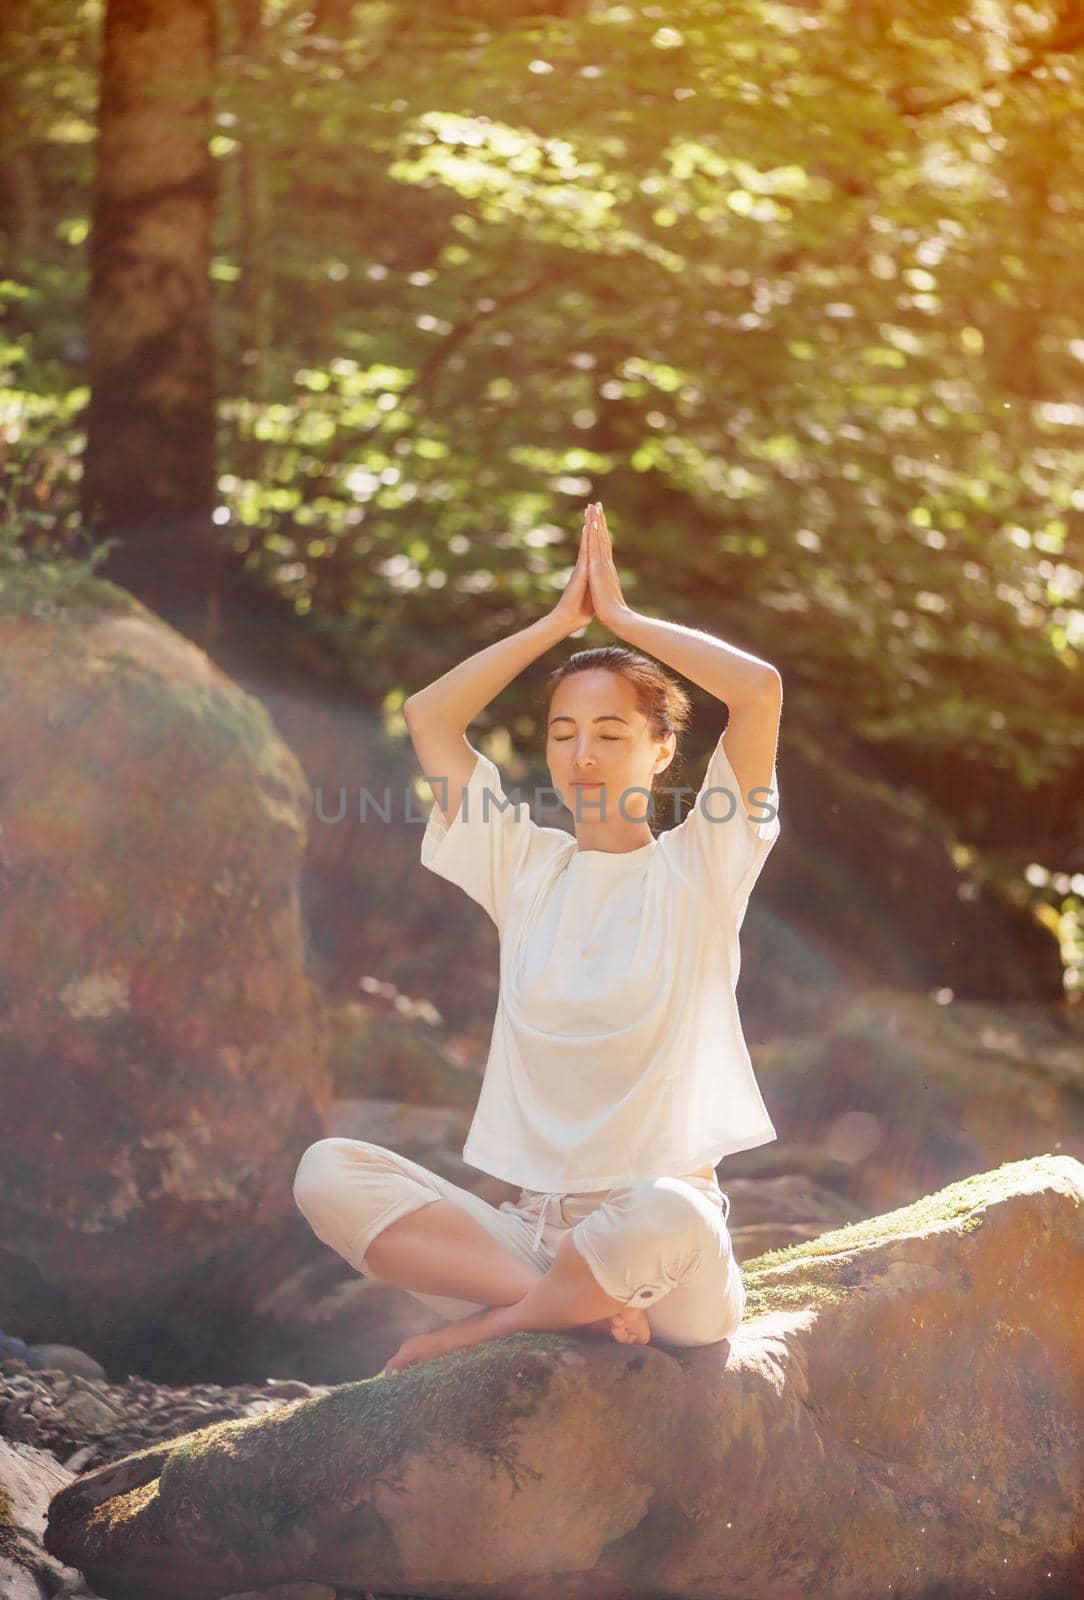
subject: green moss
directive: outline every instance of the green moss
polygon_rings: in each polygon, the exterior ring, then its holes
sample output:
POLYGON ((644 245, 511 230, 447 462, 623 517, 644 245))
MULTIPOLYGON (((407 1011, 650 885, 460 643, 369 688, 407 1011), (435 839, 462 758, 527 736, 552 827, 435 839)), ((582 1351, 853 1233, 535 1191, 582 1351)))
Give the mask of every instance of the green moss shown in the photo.
POLYGON ((1039 1155, 967 1177, 896 1210, 850 1224, 786 1248, 770 1251, 741 1264, 747 1292, 747 1319, 767 1313, 841 1302, 860 1278, 856 1256, 899 1237, 950 1229, 963 1234, 981 1225, 986 1207, 1066 1176, 1065 1156, 1039 1155))
MULTIPOLYGON (((271 715, 258 700, 229 683, 187 683, 177 676, 167 681, 140 662, 136 646, 130 658, 122 647, 110 644, 98 664, 105 681, 110 677, 126 687, 125 715, 145 743, 190 735, 193 729, 203 736, 198 748, 209 759, 220 756, 251 761, 261 776, 275 777, 293 789, 296 783, 271 715)), ((35 608, 55 626, 69 624, 83 632, 87 621, 111 616, 136 617, 159 629, 168 626, 124 589, 86 571, 80 564, 13 564, 0 560, 0 616, 34 616, 35 608)))
POLYGON ((19 616, 32 614, 35 606, 51 606, 81 622, 91 615, 109 614, 134 615, 150 618, 152 614, 124 589, 90 572, 83 563, 45 562, 17 562, 0 559, 0 615, 19 616))
POLYGON ((14 1521, 13 1503, 9 1494, 0 1487, 0 1554, 21 1561, 19 1543, 14 1521))
POLYGON ((401 1469, 410 1455, 450 1446, 471 1451, 509 1473, 517 1491, 523 1474, 540 1475, 520 1462, 514 1436, 520 1421, 543 1408, 554 1375, 550 1358, 565 1346, 563 1334, 523 1333, 453 1352, 387 1378, 374 1378, 340 1386, 326 1396, 257 1418, 215 1424, 177 1442, 161 1472, 162 1500, 191 1493, 197 1483, 209 1517, 221 1515, 223 1535, 236 1550, 239 1538, 251 1542, 254 1559, 267 1559, 266 1537, 287 1538, 311 1518, 314 1504, 338 1505, 346 1484, 380 1482, 392 1488, 401 1486, 401 1469), (273 1430, 266 1452, 259 1452, 259 1431, 273 1430), (262 1455, 259 1472, 250 1467, 256 1454, 262 1455))
POLYGON ((231 686, 208 683, 190 684, 176 678, 165 681, 141 663, 137 655, 127 658, 123 650, 111 649, 105 663, 109 674, 125 687, 125 715, 143 744, 160 739, 164 744, 181 732, 190 737, 193 731, 199 731, 201 756, 212 754, 236 758, 241 752, 258 763, 266 764, 269 744, 273 746, 279 741, 269 714, 258 701, 231 686))

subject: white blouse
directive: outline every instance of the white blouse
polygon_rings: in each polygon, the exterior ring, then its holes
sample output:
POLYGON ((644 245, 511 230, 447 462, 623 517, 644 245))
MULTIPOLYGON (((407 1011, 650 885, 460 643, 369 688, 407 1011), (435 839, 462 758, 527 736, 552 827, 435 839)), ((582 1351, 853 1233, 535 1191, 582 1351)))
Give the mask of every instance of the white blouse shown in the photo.
POLYGON ((758 1088, 734 999, 740 960, 738 934, 754 884, 780 831, 776 771, 768 800, 751 802, 751 820, 720 737, 693 808, 680 823, 639 848, 621 853, 579 849, 572 834, 533 822, 529 804, 508 802, 495 764, 481 753, 452 826, 434 802, 421 843, 422 865, 463 889, 494 921, 500 937, 500 986, 490 1048, 478 1104, 463 1150, 466 1163, 522 1187, 554 1194, 610 1188, 641 1178, 677 1176, 778 1137, 758 1088))

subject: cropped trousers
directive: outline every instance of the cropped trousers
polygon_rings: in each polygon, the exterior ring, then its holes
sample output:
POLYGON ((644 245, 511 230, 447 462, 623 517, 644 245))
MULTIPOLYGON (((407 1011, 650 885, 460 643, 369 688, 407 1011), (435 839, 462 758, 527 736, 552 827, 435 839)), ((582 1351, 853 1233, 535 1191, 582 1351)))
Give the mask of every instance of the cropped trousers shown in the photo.
MULTIPOLYGON (((365 1260, 373 1238, 393 1221, 439 1198, 453 1201, 475 1218, 512 1256, 546 1273, 566 1232, 604 1292, 622 1304, 645 1310, 653 1340, 677 1346, 701 1346, 729 1338, 739 1329, 747 1295, 727 1227, 729 1203, 716 1178, 695 1174, 639 1180, 606 1190, 552 1193, 522 1188, 516 1198, 496 1205, 382 1145, 343 1137, 327 1137, 307 1147, 298 1163, 293 1184, 294 1200, 317 1236, 362 1275, 381 1281, 365 1260)), ((446 1321, 456 1321, 487 1308, 477 1301, 407 1290, 446 1321)))

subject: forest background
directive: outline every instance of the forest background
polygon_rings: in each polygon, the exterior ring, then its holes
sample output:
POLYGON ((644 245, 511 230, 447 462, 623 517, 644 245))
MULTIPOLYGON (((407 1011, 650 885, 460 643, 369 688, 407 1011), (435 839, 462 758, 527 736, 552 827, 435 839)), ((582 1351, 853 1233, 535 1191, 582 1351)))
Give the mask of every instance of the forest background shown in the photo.
MULTIPOLYGON (((637 609, 710 631, 777 664, 786 686, 780 792, 792 816, 816 800, 787 787, 787 751, 836 726, 884 780, 947 828, 956 860, 1036 916, 1058 944, 1066 998, 1084 993, 1084 619, 1081 554, 1084 543, 1084 21, 1069 0, 1025 6, 994 0, 736 0, 657 4, 289 0, 11 0, 0 16, 3 295, 0 584, 73 585, 86 573, 113 578, 261 691, 311 692, 360 711, 384 752, 405 747, 401 701, 451 664, 552 606, 574 562, 584 503, 605 502, 626 597, 637 609)), ((523 778, 542 743, 537 673, 524 675, 481 720, 489 751, 523 778)))

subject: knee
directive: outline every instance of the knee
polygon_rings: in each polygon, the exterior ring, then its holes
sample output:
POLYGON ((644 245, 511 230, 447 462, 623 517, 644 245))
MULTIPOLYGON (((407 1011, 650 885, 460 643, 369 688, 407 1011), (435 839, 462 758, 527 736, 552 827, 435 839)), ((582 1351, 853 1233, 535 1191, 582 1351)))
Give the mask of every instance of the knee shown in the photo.
POLYGON ((650 1180, 629 1185, 622 1209, 624 1226, 639 1240, 648 1240, 662 1244, 680 1237, 694 1247, 699 1247, 707 1241, 713 1230, 693 1192, 678 1182, 671 1184, 666 1180, 650 1180))
POLYGON ((293 1180, 293 1194, 296 1203, 303 1213, 306 1208, 306 1201, 311 1199, 314 1193, 323 1188, 329 1167, 334 1157, 329 1147, 335 1144, 334 1139, 326 1138, 317 1141, 306 1148, 297 1165, 293 1180))
POLYGON ((338 1137, 326 1137, 315 1142, 306 1148, 299 1161, 293 1178, 293 1196, 300 1210, 305 1214, 326 1194, 342 1170, 349 1146, 356 1156, 360 1144, 361 1149, 367 1148, 362 1142, 338 1137))

